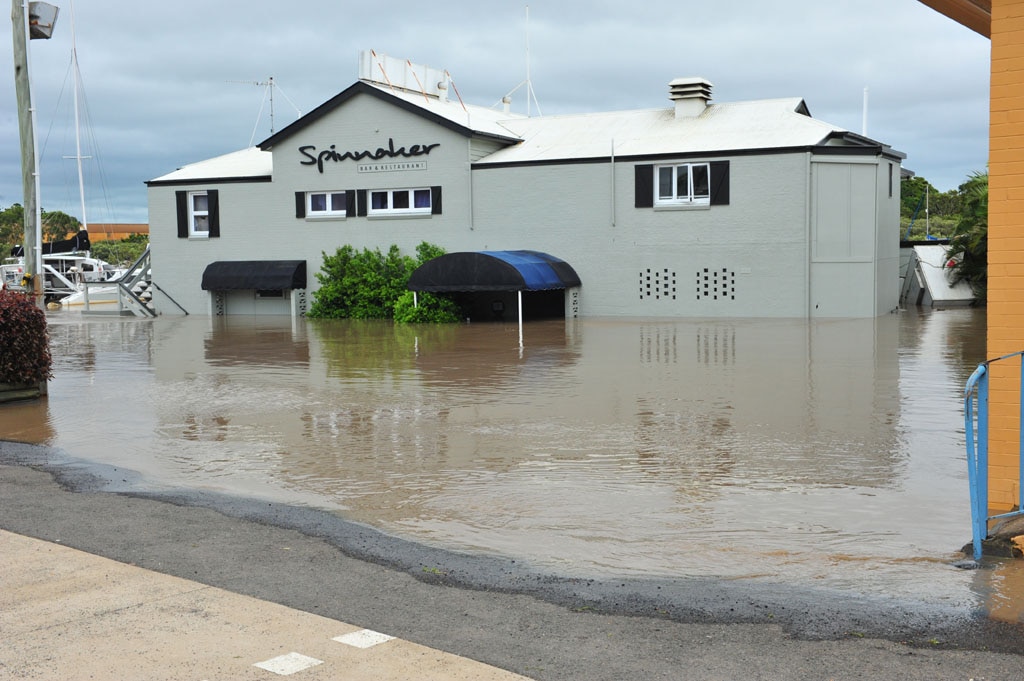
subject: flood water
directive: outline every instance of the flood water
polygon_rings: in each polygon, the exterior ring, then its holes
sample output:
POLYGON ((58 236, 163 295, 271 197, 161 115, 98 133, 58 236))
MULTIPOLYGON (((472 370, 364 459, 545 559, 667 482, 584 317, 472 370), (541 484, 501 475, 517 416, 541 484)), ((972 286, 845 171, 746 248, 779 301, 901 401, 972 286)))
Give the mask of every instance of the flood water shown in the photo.
POLYGON ((984 311, 948 310, 894 315, 872 320, 564 320, 527 323, 521 349, 516 325, 395 326, 389 323, 265 318, 86 318, 67 313, 49 313, 55 375, 48 399, 0 409, 0 432, 7 439, 50 445, 79 458, 140 472, 142 489, 198 488, 323 508, 396 535, 449 548, 511 556, 557 574, 573 576, 706 576, 806 584, 848 592, 986 607, 1000 619, 1020 620, 1024 572, 1010 560, 986 570, 964 571, 950 566, 971 536, 962 411, 962 386, 984 355, 984 311))

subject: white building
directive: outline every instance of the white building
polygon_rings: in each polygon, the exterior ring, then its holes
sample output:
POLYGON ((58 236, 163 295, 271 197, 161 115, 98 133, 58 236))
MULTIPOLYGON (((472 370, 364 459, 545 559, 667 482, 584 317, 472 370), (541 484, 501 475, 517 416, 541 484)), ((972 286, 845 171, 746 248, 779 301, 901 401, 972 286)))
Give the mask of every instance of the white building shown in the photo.
POLYGON ((533 293, 527 280, 524 308, 585 316, 750 317, 872 317, 890 312, 898 306, 900 154, 886 145, 813 119, 801 98, 711 104, 711 84, 700 78, 672 80, 668 95, 674 105, 662 109, 530 117, 469 105, 448 95, 446 73, 363 54, 359 81, 255 147, 186 166, 148 182, 156 303, 161 313, 223 314, 304 313, 324 256, 344 245, 385 250, 393 243, 409 255, 424 240, 459 254, 428 274, 434 290, 476 290, 483 310, 497 301, 516 303, 484 282, 514 259, 495 252, 532 250, 561 260, 562 288, 533 293))

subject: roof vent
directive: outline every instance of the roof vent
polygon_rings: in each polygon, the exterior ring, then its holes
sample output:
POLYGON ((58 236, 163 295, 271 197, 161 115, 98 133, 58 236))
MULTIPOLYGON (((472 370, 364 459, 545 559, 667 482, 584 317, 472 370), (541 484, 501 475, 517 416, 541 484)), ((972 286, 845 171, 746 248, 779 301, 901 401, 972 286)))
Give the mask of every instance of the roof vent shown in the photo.
POLYGON ((671 81, 669 85, 670 91, 669 98, 675 102, 675 114, 676 118, 699 116, 704 111, 711 99, 712 84, 704 78, 696 77, 678 78, 671 81))

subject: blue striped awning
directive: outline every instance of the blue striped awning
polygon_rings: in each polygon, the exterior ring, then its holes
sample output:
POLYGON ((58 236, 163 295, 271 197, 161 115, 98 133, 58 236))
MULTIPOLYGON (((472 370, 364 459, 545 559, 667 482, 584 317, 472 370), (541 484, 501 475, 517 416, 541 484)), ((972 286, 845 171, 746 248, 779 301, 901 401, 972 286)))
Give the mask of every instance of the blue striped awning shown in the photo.
POLYGON ((542 252, 526 250, 508 251, 485 251, 449 253, 424 263, 412 273, 408 285, 408 290, 432 292, 535 291, 570 288, 581 285, 579 277, 570 265, 563 260, 542 252))

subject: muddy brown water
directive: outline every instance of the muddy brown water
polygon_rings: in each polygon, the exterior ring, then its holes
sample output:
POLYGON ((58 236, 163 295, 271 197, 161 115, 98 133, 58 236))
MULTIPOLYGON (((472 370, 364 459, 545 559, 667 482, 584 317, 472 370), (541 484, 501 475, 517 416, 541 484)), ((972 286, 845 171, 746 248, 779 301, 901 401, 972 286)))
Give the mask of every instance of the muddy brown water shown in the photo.
POLYGON ((48 399, 0 409, 0 431, 6 439, 50 445, 76 458, 138 471, 146 490, 188 487, 318 507, 403 537, 450 548, 512 556, 558 574, 576 576, 699 576, 790 582, 866 594, 984 607, 1000 619, 1021 620, 1024 571, 1012 560, 971 572, 950 566, 971 536, 962 409, 962 386, 984 355, 984 311, 949 310, 893 315, 872 320, 562 320, 527 323, 521 349, 515 325, 396 326, 382 322, 292 320, 287 318, 162 318, 150 321, 49 313, 55 373, 48 399))

